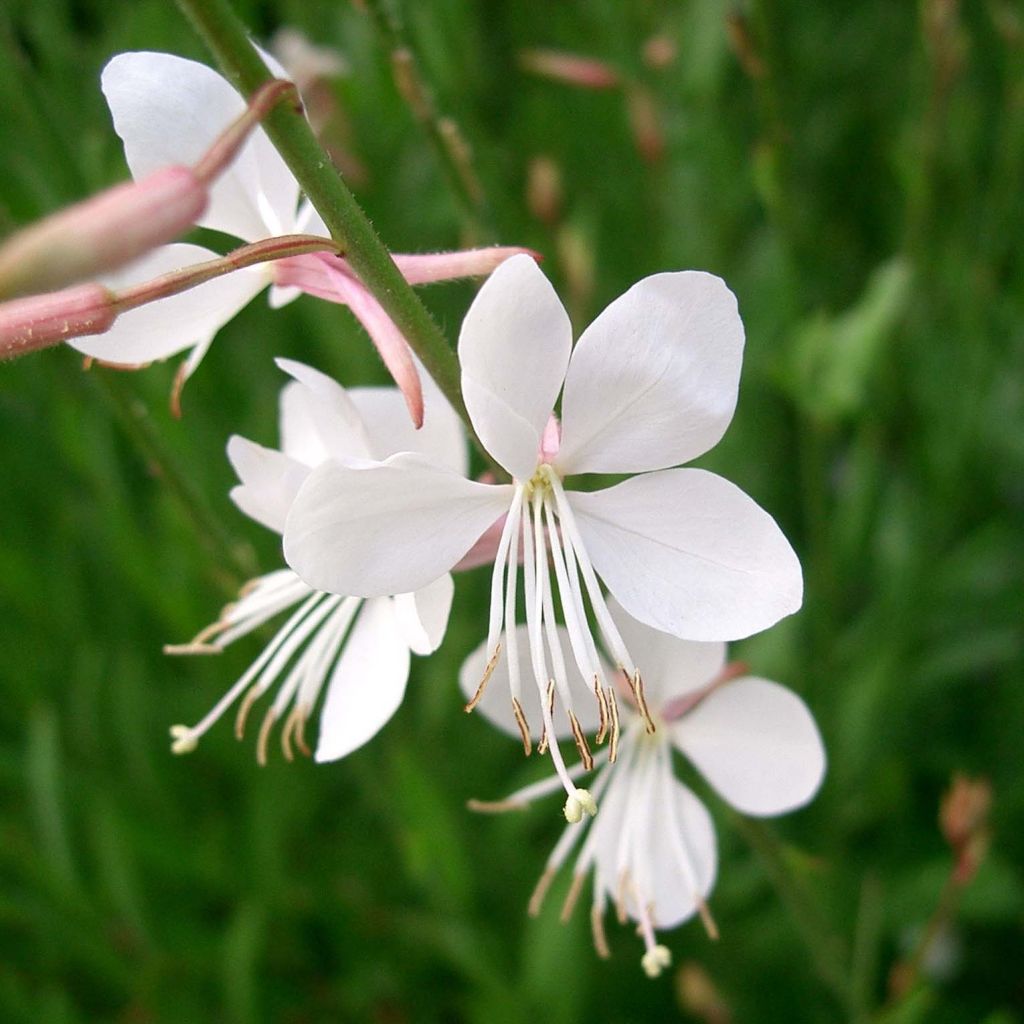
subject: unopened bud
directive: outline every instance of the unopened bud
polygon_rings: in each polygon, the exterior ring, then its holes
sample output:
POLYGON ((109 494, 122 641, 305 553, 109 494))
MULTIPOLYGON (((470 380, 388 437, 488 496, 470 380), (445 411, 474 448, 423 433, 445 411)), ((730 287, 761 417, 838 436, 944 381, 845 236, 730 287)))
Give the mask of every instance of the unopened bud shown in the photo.
POLYGON ((530 161, 527 173, 527 205, 532 215, 541 222, 551 225, 557 222, 561 215, 563 200, 563 191, 560 171, 556 162, 548 156, 537 156, 530 161))
POLYGON ((614 88, 620 84, 620 76, 616 70, 604 62, 596 59, 559 51, 540 49, 528 49, 519 52, 519 63, 523 69, 538 75, 580 87, 595 90, 614 88))
POLYGON ((124 183, 59 212, 17 234, 0 249, 0 294, 17 296, 32 292, 51 291, 85 278, 96 277, 131 262, 148 251, 179 236, 193 225, 207 206, 207 189, 189 167, 170 167, 157 172, 138 182, 124 183))
POLYGON ((101 284, 87 284, 0 304, 0 359, 10 358, 58 343, 72 337, 102 333, 110 329, 117 315, 113 294, 101 284))

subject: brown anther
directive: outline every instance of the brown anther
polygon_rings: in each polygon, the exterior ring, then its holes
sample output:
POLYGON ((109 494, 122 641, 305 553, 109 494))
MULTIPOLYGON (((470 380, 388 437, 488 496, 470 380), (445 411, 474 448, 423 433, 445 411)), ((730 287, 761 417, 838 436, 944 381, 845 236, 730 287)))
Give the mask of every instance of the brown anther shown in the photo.
POLYGON ((165 644, 162 649, 162 652, 167 655, 208 655, 219 654, 223 652, 223 648, 212 644, 199 644, 193 641, 185 644, 165 644))
POLYGON ((496 667, 501 651, 501 643, 499 642, 495 647, 494 651, 486 664, 482 678, 471 700, 465 705, 464 709, 466 713, 472 712, 479 702, 483 695, 486 687, 496 667))
POLYGON ((568 714, 572 731, 585 771, 590 771, 594 764, 592 755, 584 733, 576 715, 570 710, 568 714))
POLYGON ((617 758, 620 733, 619 719, 617 701, 613 687, 609 686, 607 690, 607 700, 609 712, 610 726, 609 764, 614 764, 617 758))
POLYGON ((698 912, 709 938, 714 941, 718 941, 720 934, 717 925, 711 913, 709 906, 703 898, 699 898, 697 904, 698 912))
POLYGON ((174 419, 180 419, 182 415, 181 400, 182 392, 189 375, 188 361, 184 360, 179 366, 174 378, 169 398, 169 406, 171 414, 174 419))
POLYGON ((547 705, 549 714, 553 719, 555 707, 555 681, 550 678, 547 690, 547 705))
POLYGON ((630 689, 633 695, 639 713, 645 724, 645 730, 648 735, 652 734, 656 731, 654 722, 647 707, 642 679, 638 670, 629 679, 630 689))
POLYGON ((544 756, 547 752, 549 744, 549 734, 546 726, 543 725, 540 739, 537 747, 537 751, 540 756, 544 756))
POLYGON ((595 673, 594 680, 594 692, 598 703, 599 721, 598 730, 595 737, 595 742, 599 744, 603 743, 607 735, 608 723, 608 711, 606 699, 599 678, 595 673))
POLYGON ((611 955, 604 928, 602 908, 599 904, 594 904, 591 909, 590 917, 593 940, 597 955, 602 959, 609 959, 611 955))
POLYGON ((540 877, 530 897, 528 905, 528 914, 532 917, 537 917, 541 910, 544 900, 556 873, 552 868, 546 868, 540 877))
POLYGON ((292 733, 295 722, 294 715, 296 710, 293 708, 286 718, 282 726, 280 737, 280 742, 282 753, 288 763, 294 762, 294 752, 292 746, 292 733))
POLYGON ((298 715, 293 735, 296 745, 302 754, 308 758, 312 757, 313 753, 306 740, 305 735, 305 729, 308 719, 308 710, 300 705, 296 710, 298 715))
POLYGON ((468 799, 466 805, 468 809, 475 812, 493 814, 523 810, 527 807, 527 803, 513 800, 491 801, 483 801, 475 799, 468 799))
POLYGON ((561 923, 565 924, 569 921, 583 887, 586 880, 586 873, 578 873, 573 875, 572 881, 562 906, 559 917, 561 923))
POLYGON ((260 727, 257 742, 256 756, 258 764, 262 767, 265 767, 267 763, 267 749, 270 733, 277 720, 277 713, 272 705, 268 708, 260 727))
POLYGON ((529 728, 521 705, 517 699, 513 697, 512 702, 514 715, 521 734, 525 755, 530 756, 532 749, 532 742, 530 736, 529 728))
POLYGON ((240 741, 244 738, 245 729, 249 713, 253 705, 260 695, 260 690, 256 687, 252 687, 246 693, 241 701, 236 715, 234 729, 235 738, 240 741))

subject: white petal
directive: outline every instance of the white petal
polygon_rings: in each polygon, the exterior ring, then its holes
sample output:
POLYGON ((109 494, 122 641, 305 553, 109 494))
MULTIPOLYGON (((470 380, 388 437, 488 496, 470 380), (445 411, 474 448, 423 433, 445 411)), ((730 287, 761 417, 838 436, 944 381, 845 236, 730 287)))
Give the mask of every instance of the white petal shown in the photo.
POLYGON ((460 420, 425 371, 421 371, 424 400, 424 420, 422 428, 416 429, 411 421, 404 397, 397 388, 352 388, 348 393, 363 419, 374 458, 382 460, 399 452, 412 452, 421 454, 438 464, 462 475, 468 472, 468 452, 464 429, 460 420))
POLYGON ((724 666, 726 658, 726 646, 724 642, 704 642, 684 640, 643 624, 625 612, 615 599, 611 598, 608 603, 613 619, 628 650, 633 656, 644 683, 645 697, 649 707, 656 709, 670 701, 700 688, 711 682, 724 666))
POLYGON ((796 694, 775 682, 746 676, 721 686, 670 728, 674 742, 690 758, 714 789, 740 812, 761 816, 777 815, 805 805, 818 790, 825 772, 825 752, 819 732, 809 709, 796 694))
POLYGON ((461 329, 458 349, 462 370, 462 392, 472 422, 487 451, 517 479, 529 479, 536 466, 541 435, 561 388, 571 348, 571 323, 550 283, 530 256, 520 254, 502 263, 483 285, 467 313, 461 329))
POLYGON ((646 624, 688 640, 740 639, 764 629, 801 607, 802 577, 798 559, 774 520, 739 488, 714 474, 698 469, 675 469, 637 476, 611 488, 593 493, 570 492, 569 496, 588 553, 597 572, 626 611, 646 624))
MULTIPOLYGON (((83 353, 108 362, 134 364, 159 360, 197 345, 207 346, 219 329, 237 314, 267 283, 267 278, 257 270, 240 270, 214 279, 179 294, 144 305, 121 314, 108 332, 100 335, 71 339, 69 344, 83 353)), ((216 254, 204 248, 190 244, 176 243, 158 249, 106 279, 105 283, 115 290, 146 281, 168 272, 216 258, 216 254)))
POLYGON ((396 595, 394 599, 394 608, 398 624, 406 643, 415 654, 429 655, 441 645, 447 625, 454 592, 454 582, 450 573, 446 573, 433 583, 414 592, 396 595))
MULTIPOLYGON (((127 162, 136 180, 165 166, 179 164, 194 165, 222 132, 245 111, 245 102, 226 80, 207 66, 169 54, 149 52, 123 53, 109 61, 102 74, 102 88, 112 113, 116 131, 124 142, 127 162)), ((199 224, 251 241, 281 232, 281 225, 268 224, 267 212, 290 207, 288 229, 293 221, 298 187, 261 128, 257 128, 225 173, 212 185, 210 205, 199 224)))
POLYGON ((735 298, 720 278, 703 272, 689 271, 648 276, 610 304, 579 338, 569 363, 562 403, 562 443, 556 466, 565 474, 588 472, 635 472, 668 468, 696 457, 717 444, 731 420, 736 403, 744 336, 735 298))
POLYGON ((364 603, 331 676, 320 718, 320 734, 315 756, 317 762, 331 761, 345 756, 364 744, 384 726, 401 704, 407 683, 410 664, 410 652, 397 625, 391 600, 384 598, 364 603))
MULTIPOLYGON (((482 696, 474 710, 502 731, 518 740, 522 737, 512 710, 507 657, 502 652, 482 696)), ((585 733, 594 733, 600 724, 594 692, 584 683, 575 665, 567 631, 559 625, 558 630, 575 712, 585 733)), ((467 700, 473 697, 482 679, 489 655, 485 641, 466 658, 459 672, 459 684, 467 700)), ((539 696, 530 673, 526 671, 522 689, 521 703, 527 721, 530 725, 535 739, 539 739, 542 727, 542 716, 539 696)), ((554 721, 557 737, 562 738, 572 737, 572 730, 561 701, 556 698, 554 721)), ((521 666, 530 665, 530 646, 526 626, 518 626, 515 634, 521 666)), ((604 665, 605 673, 610 676, 610 669, 604 665)), ((502 644, 508 643, 508 637, 503 637, 502 644)))
POLYGON ((297 495, 285 527, 285 554, 288 562, 310 586, 331 592, 370 597, 404 593, 426 586, 451 569, 489 525, 511 505, 512 486, 477 484, 413 454, 393 456, 385 463, 361 466, 324 463, 312 473, 297 495))
MULTIPOLYGON (((717 871, 717 844, 712 820, 702 802, 685 786, 672 777, 667 769, 660 769, 655 793, 642 795, 646 805, 634 823, 638 831, 636 852, 629 867, 636 883, 647 883, 642 896, 653 904, 651 916, 655 927, 661 929, 672 928, 693 916, 713 888, 717 871), (680 866, 680 849, 689 867, 680 866)), ((600 827, 600 815, 608 815, 597 853, 597 875, 595 884, 603 888, 614 904, 619 894, 621 883, 618 868, 619 841, 626 807, 612 806, 612 799, 606 797, 594 826, 600 827)), ((626 891, 626 909, 633 920, 639 920, 639 909, 635 896, 626 891)), ((619 785, 614 798, 617 802, 628 795, 625 786, 619 785)))
POLYGON ((284 388, 281 399, 282 450, 311 465, 317 465, 326 458, 353 458, 362 459, 374 457, 362 417, 348 392, 333 378, 300 362, 278 358, 277 365, 296 380, 302 390, 291 392, 284 388))
POLYGON ((242 483, 230 492, 231 498, 242 511, 256 521, 279 533, 283 532, 286 516, 296 493, 310 471, 310 467, 274 449, 266 448, 240 436, 233 436, 228 443, 228 457, 242 483))

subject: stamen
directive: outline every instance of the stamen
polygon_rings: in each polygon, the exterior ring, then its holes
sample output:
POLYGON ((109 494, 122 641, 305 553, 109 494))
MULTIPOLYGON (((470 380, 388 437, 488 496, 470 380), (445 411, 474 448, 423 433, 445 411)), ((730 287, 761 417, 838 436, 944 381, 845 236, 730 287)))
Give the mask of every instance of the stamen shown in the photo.
POLYGON ((504 614, 504 625, 508 666, 510 692, 514 708, 518 707, 517 720, 524 737, 524 748, 529 748, 529 729, 526 725, 519 700, 521 691, 518 644, 516 640, 516 598, 518 579, 519 523, 521 516, 522 488, 516 490, 506 525, 511 523, 507 569, 504 614))
POLYGON ((702 897, 697 904, 699 914, 703 925, 709 938, 713 941, 718 941, 720 934, 717 925, 705 900, 702 897))
POLYGON ((556 875, 556 869, 546 868, 540 877, 530 897, 528 904, 528 915, 531 917, 537 917, 542 909, 543 902, 550 887, 556 875))
POLYGON ((257 761, 260 767, 265 767, 267 763, 267 747, 270 733, 277 719, 277 713, 272 705, 267 711, 261 724, 257 741, 257 761))
POLYGON ((253 686, 244 696, 237 711, 234 727, 235 738, 239 741, 244 740, 244 734, 248 716, 253 705, 261 696, 261 692, 257 686, 253 686))
POLYGON ((602 959, 610 959, 611 953, 607 941, 603 920, 603 907, 596 902, 591 908, 590 917, 593 940, 597 955, 602 959))
POLYGON ((588 772, 593 766, 593 758, 586 739, 580 724, 576 716, 572 711, 567 711, 575 741, 585 768, 588 772))
POLYGON ((549 735, 546 725, 542 727, 541 736, 537 747, 537 751, 540 756, 543 756, 547 753, 549 745, 549 735))
POLYGON ((465 705, 464 709, 466 713, 472 712, 479 702, 483 695, 486 687, 497 665, 500 655, 502 645, 499 641, 495 646, 492 654, 487 663, 481 680, 471 700, 465 705))
POLYGON ((560 922, 566 924, 570 919, 586 879, 586 873, 574 874, 574 875, 559 915, 560 922))
POLYGON ((599 678, 595 673, 594 678, 594 692, 598 704, 599 726, 595 738, 596 744, 602 744, 606 738, 608 727, 608 710, 607 703, 599 678))
POLYGON ((655 724, 651 716, 646 702, 642 678, 637 669, 629 679, 629 684, 640 715, 644 722, 646 734, 650 735, 655 732, 655 724))
POLYGON ((467 809, 480 813, 494 814, 515 811, 524 810, 528 807, 528 803, 509 798, 501 801, 484 801, 472 798, 466 802, 467 809))
MULTIPOLYGON (((521 734, 525 755, 530 756, 532 749, 532 745, 529 727, 519 700, 513 697, 512 701, 513 713, 521 734)), ((511 650, 514 645, 509 645, 511 650)))
POLYGON ((294 762, 294 754, 292 746, 293 733, 302 717, 303 711, 301 705, 295 705, 286 718, 282 727, 280 741, 283 755, 289 763, 294 762))
POLYGON ((609 686, 607 690, 607 702, 611 724, 610 729, 609 763, 615 763, 618 753, 620 734, 620 728, 617 701, 614 688, 609 686))
POLYGON ((305 729, 309 714, 309 709, 300 703, 293 711, 293 715, 296 715, 296 723, 294 728, 293 737, 298 748, 302 754, 308 758, 312 757, 313 753, 307 743, 305 736, 305 729))

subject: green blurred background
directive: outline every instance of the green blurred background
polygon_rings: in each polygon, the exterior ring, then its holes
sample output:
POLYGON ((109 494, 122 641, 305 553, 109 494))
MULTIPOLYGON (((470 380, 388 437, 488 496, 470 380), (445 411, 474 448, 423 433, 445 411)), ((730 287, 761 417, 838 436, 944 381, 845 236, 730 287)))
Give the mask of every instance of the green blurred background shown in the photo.
MULTIPOLYGON (((0 1021, 127 1022, 691 1021, 1024 1022, 1024 680, 1021 665, 1024 584, 1024 13, 1010 0, 816 4, 788 1, 438 0, 392 7, 440 112, 453 118, 471 148, 485 203, 453 188, 443 160, 396 90, 388 54, 395 41, 363 5, 319 0, 246 1, 237 7, 260 41, 287 25, 343 55, 348 72, 317 87, 323 135, 390 248, 418 252, 490 240, 535 246, 581 327, 609 300, 648 272, 694 267, 722 274, 738 295, 748 338, 738 415, 724 442, 701 462, 734 480, 777 517, 803 559, 807 584, 804 610, 735 652, 804 696, 818 717, 830 754, 830 773, 815 804, 794 816, 752 830, 711 799, 720 837, 720 880, 711 900, 723 937, 713 944, 695 922, 665 935, 678 969, 652 983, 639 970, 640 940, 610 921, 611 962, 594 956, 583 911, 566 927, 557 922, 563 876, 539 919, 526 917, 526 899, 559 832, 557 799, 514 818, 474 818, 463 807, 468 797, 497 797, 546 772, 483 722, 462 715, 454 674, 483 631, 487 571, 461 578, 450 633, 440 654, 415 664, 407 702, 376 741, 341 763, 255 766, 252 743, 236 744, 225 721, 186 759, 169 754, 167 725, 199 718, 261 648, 255 636, 216 659, 167 660, 160 645, 192 636, 248 576, 279 565, 278 541, 233 509, 224 444, 231 433, 276 442, 277 354, 305 360, 354 385, 387 379, 348 311, 307 298, 272 314, 257 300, 224 330, 186 391, 181 422, 167 413, 174 361, 134 375, 83 369, 76 353, 59 349, 0 367, 0 598, 4 607, 0 669, 0 1021), (987 779, 993 792, 990 850, 969 887, 948 890, 951 856, 936 817, 953 772, 987 779), (616 69, 620 85, 596 91, 531 72, 522 53, 540 47, 586 54, 616 69), (945 920, 915 985, 899 997, 890 980, 929 924, 945 920)), ((105 60, 123 49, 157 49, 210 60, 169 0, 6 0, 0 10, 0 233, 126 176, 97 81, 105 60)), ((473 292, 468 286, 437 286, 423 296, 451 339, 473 292)))

